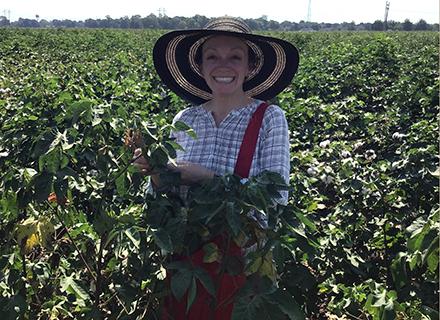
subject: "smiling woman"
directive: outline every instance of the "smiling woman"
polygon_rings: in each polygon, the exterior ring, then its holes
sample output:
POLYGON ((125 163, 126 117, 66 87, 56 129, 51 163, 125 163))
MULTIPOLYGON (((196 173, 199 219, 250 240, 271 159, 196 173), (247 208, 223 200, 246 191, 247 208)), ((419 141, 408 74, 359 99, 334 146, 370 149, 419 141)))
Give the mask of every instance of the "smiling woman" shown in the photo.
MULTIPOLYGON (((298 67, 299 58, 297 49, 289 42, 275 38, 252 34, 249 28, 241 19, 224 17, 212 20, 203 30, 183 30, 170 32, 158 39, 152 52, 156 70, 165 84, 177 94, 195 104, 177 114, 173 120, 183 122, 195 131, 197 140, 182 132, 174 132, 173 136, 184 149, 177 151, 176 164, 169 168, 180 173, 182 184, 188 185, 210 181, 214 176, 234 173, 244 179, 268 171, 279 174, 288 184, 290 165, 288 126, 284 113, 279 107, 265 102, 281 92, 291 81, 298 67)), ((247 280, 243 272, 234 275, 221 271, 221 264, 217 262, 203 263, 204 250, 199 248, 189 256, 174 258, 190 262, 206 270, 214 283, 218 284, 215 296, 211 295, 203 285, 197 284, 197 296, 190 307, 171 296, 166 299, 163 319, 230 319, 233 308, 234 296, 247 280)), ((243 249, 233 242, 227 241, 224 235, 220 233, 207 242, 219 247, 225 258, 232 257, 243 262, 243 249)), ((135 162, 141 170, 148 171, 150 167, 145 158, 141 157, 135 162)), ((263 227, 267 225, 265 214, 255 215, 255 219, 263 227)), ((287 191, 273 203, 287 204, 287 191)), ((153 186, 160 185, 159 176, 152 175, 153 186)), ((141 156, 139 149, 134 156, 141 156)))
MULTIPOLYGON (((250 70, 248 60, 248 48, 244 41, 234 37, 222 36, 214 36, 206 41, 202 47, 202 62, 199 69, 212 92, 214 100, 230 99, 229 100, 235 99, 239 100, 244 96, 242 86, 250 70)), ((215 122, 219 123, 222 119, 220 118, 215 122)))

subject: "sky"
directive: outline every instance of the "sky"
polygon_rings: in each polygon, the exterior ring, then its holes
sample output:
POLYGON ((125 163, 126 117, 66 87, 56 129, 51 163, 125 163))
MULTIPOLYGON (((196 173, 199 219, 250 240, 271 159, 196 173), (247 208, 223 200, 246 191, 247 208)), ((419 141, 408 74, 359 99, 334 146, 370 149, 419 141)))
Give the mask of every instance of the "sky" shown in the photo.
MULTIPOLYGON (((170 17, 179 16, 191 17, 197 14, 209 17, 214 17, 226 15, 237 16, 244 18, 258 18, 264 15, 270 20, 298 22, 302 20, 307 21, 309 1, 311 5, 310 21, 333 23, 350 22, 361 23, 384 19, 386 0, 255 0, 250 1, 238 0, 107 0, 74 0, 67 1, 59 0, 0 0, 0 15, 8 16, 12 22, 20 18, 34 19, 37 13, 40 19, 52 20, 57 19, 67 19, 79 21, 91 18, 104 18, 108 15, 113 18, 137 15, 143 17, 152 13, 158 16, 160 11, 170 17)), ((439 0, 389 0, 390 4, 388 16, 388 20, 403 21, 408 18, 414 23, 422 19, 430 23, 439 23, 439 0)))

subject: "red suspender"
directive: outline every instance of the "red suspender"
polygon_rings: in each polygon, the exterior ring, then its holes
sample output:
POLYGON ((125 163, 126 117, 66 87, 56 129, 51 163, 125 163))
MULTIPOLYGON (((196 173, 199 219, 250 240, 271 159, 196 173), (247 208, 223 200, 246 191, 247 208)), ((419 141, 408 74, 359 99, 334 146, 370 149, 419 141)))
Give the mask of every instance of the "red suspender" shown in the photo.
POLYGON ((242 141, 237 159, 236 165, 234 171, 235 174, 243 178, 248 178, 253 158, 255 152, 257 139, 264 115, 265 111, 269 105, 265 101, 259 105, 254 113, 251 118, 247 127, 242 141))

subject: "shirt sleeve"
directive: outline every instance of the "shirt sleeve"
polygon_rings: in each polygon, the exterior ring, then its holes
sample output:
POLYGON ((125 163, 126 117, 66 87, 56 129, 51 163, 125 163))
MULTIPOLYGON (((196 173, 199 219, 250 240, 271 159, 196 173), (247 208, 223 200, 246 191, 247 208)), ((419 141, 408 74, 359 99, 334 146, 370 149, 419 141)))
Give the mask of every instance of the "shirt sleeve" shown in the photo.
MULTIPOLYGON (((271 105, 266 111, 263 121, 262 132, 259 145, 259 160, 260 158, 259 168, 263 171, 269 171, 279 173, 287 184, 289 184, 290 166, 290 150, 288 124, 284 112, 279 106, 271 105)), ((286 205, 288 200, 288 191, 281 191, 281 198, 275 199, 279 204, 286 205)))

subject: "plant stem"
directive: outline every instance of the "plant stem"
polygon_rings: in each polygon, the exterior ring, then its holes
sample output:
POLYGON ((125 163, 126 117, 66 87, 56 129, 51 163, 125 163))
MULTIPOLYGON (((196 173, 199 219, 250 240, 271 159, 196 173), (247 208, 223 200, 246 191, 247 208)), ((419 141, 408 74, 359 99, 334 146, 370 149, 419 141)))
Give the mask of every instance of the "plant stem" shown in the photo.
POLYGON ((68 237, 74 246, 76 250, 79 255, 81 260, 84 264, 90 275, 93 279, 95 282, 96 280, 96 278, 91 268, 88 264, 79 248, 76 243, 75 241, 70 234, 67 227, 62 220, 57 211, 57 209, 55 209, 51 206, 50 206, 52 211, 59 221, 64 229, 66 230, 66 233, 68 237))
POLYGON ((101 292, 102 272, 103 263, 102 265, 102 259, 104 244, 106 240, 107 236, 107 233, 104 233, 101 237, 100 241, 98 254, 97 261, 97 266, 96 271, 97 275, 96 280, 96 289, 95 302, 95 306, 99 306, 99 301, 101 292))
POLYGON ((145 309, 144 316, 147 311, 148 313, 148 309, 150 304, 152 300, 153 295, 156 290, 157 284, 157 278, 155 278, 154 281, 152 290, 150 292, 146 306, 145 305, 145 309))

